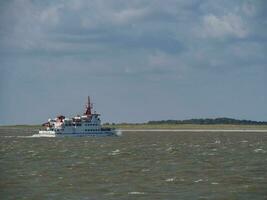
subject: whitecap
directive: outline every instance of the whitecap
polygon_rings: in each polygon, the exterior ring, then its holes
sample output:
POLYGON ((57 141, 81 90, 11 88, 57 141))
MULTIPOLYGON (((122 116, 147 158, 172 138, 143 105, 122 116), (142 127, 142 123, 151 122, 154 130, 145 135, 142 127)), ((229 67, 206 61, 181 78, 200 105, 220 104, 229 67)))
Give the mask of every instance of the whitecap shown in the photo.
POLYGON ((35 134, 31 136, 23 136, 21 137, 28 138, 35 138, 48 137, 57 137, 54 135, 45 135, 35 134))
POLYGON ((33 171, 31 174, 32 176, 36 176, 37 175, 37 171, 33 171))
POLYGON ((130 192, 127 194, 134 195, 141 195, 145 194, 145 192, 141 192, 133 191, 134 192, 130 192))
POLYGON ((167 151, 171 151, 175 149, 172 147, 170 147, 165 150, 167 151))
POLYGON ((258 148, 260 149, 255 149, 254 152, 259 153, 265 153, 266 151, 262 149, 258 148))
POLYGON ((114 133, 118 136, 122 136, 122 131, 120 130, 116 130, 116 133, 114 133))
POLYGON ((204 181, 202 180, 204 179, 199 179, 193 182, 195 182, 196 183, 204 181))
POLYGON ((174 182, 176 178, 175 177, 173 178, 169 178, 164 181, 168 182, 174 182))
POLYGON ((214 182, 210 183, 213 185, 218 185, 220 183, 214 182))
POLYGON ((110 153, 108 154, 110 155, 114 155, 112 156, 120 154, 120 150, 118 149, 115 150, 110 153))

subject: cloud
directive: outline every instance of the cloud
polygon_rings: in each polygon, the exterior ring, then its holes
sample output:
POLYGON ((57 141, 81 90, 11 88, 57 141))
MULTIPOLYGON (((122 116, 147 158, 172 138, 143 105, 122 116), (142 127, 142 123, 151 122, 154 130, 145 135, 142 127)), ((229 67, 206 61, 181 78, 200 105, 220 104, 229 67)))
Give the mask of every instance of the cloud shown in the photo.
POLYGON ((46 8, 48 9, 45 9, 41 12, 39 18, 40 16, 40 22, 42 22, 42 23, 50 25, 55 26, 59 23, 60 19, 59 18, 59 9, 60 9, 64 7, 63 5, 57 5, 57 6, 46 8))
POLYGON ((111 12, 103 13, 99 15, 95 18, 96 17, 88 16, 83 18, 81 23, 83 27, 88 28, 94 28, 99 25, 99 23, 104 26, 115 26, 113 25, 119 26, 124 25, 128 25, 132 23, 137 23, 138 21, 139 20, 143 18, 148 14, 146 9, 143 8, 139 9, 133 9, 129 8, 131 9, 126 9, 119 11, 115 11, 111 12))
POLYGON ((205 15, 203 18, 203 30, 202 35, 205 37, 210 37, 219 38, 226 37, 231 36, 229 37, 245 38, 249 33, 249 32, 244 22, 241 17, 231 13, 220 17, 212 14, 205 15))
MULTIPOLYGON (((213 113, 213 109, 209 110, 210 103, 222 114, 227 108, 229 112, 239 107, 242 113, 248 108, 239 102, 233 107, 230 98, 234 96, 247 101, 247 105, 256 104, 264 107, 264 103, 259 102, 256 98, 261 95, 266 83, 266 67, 267 59, 265 55, 267 37, 266 18, 266 1, 262 0, 257 1, 245 0, 228 1, 200 0, 133 0, 129 1, 121 0, 84 0, 66 1, 58 0, 48 1, 12 0, 10 1, 0 1, 0 92, 1 99, 0 108, 0 118, 9 121, 21 120, 21 114, 28 112, 27 105, 42 100, 45 107, 50 107, 49 102, 55 103, 53 109, 56 113, 56 100, 64 101, 69 98, 73 98, 68 107, 76 111, 75 105, 79 105, 77 96, 82 96, 92 92, 95 96, 99 96, 98 100, 106 104, 107 97, 118 98, 112 104, 117 105, 109 108, 110 113, 119 113, 114 109, 121 106, 121 115, 116 115, 118 121, 131 119, 136 120, 134 115, 129 115, 128 111, 132 109, 128 102, 135 104, 139 98, 139 108, 144 112, 143 101, 154 102, 156 95, 162 101, 150 104, 152 113, 149 118, 146 111, 142 117, 151 119, 155 116, 162 117, 159 113, 166 113, 166 109, 176 117, 183 111, 188 116, 188 108, 192 108, 192 113, 198 112, 201 98, 203 105, 203 110, 213 113), (10 101, 19 98, 21 106, 24 110, 18 113, 16 120, 11 113, 15 111, 10 101), (156 112, 159 103, 169 101, 165 107, 156 112), (214 96, 225 105, 223 111, 218 101, 214 100, 214 96), (126 105, 120 105, 123 98, 126 105), (57 96, 60 90, 62 95, 57 96), (69 97, 70 93, 76 94, 69 97)), ((35 116, 42 117, 48 115, 39 113, 38 109, 31 109, 35 116)), ((258 113, 254 107, 250 107, 252 111, 257 118, 258 113)), ((115 119, 111 114, 110 119, 115 119)), ((34 120, 30 116, 28 120, 34 120)))

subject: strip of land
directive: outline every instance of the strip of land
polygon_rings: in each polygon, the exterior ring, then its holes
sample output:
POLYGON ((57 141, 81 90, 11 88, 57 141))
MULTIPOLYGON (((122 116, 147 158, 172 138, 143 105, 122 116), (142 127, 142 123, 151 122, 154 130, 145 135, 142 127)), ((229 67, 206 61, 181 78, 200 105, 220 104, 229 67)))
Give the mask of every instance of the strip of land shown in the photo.
POLYGON ((248 130, 240 129, 119 129, 120 131, 125 132, 256 132, 267 133, 267 129, 246 129, 248 130))
POLYGON ((192 131, 193 130, 243 130, 267 130, 267 125, 243 125, 223 124, 201 125, 199 124, 114 124, 112 125, 105 125, 112 128, 114 128, 124 130, 179 130, 183 131, 188 130, 192 131))
MULTIPOLYGON (((199 131, 203 130, 204 131, 208 130, 213 131, 217 130, 231 131, 235 130, 239 131, 243 131, 250 130, 248 131, 263 130, 267 130, 267 121, 240 120, 231 118, 223 117, 218 118, 201 118, 197 119, 177 120, 168 120, 150 121, 143 123, 104 123, 103 126, 106 127, 119 129, 124 130, 154 130, 152 131, 159 130, 175 130, 186 131, 184 130, 191 131, 199 131)), ((0 126, 0 127, 11 128, 33 128, 37 129, 44 128, 40 125, 13 125, 9 126, 0 126)))
MULTIPOLYGON (((141 131, 148 131, 155 132, 159 131, 178 132, 267 132, 267 125, 246 125, 224 124, 204 124, 206 125, 200 124, 128 124, 124 123, 122 124, 105 124, 104 127, 116 128, 122 131, 136 132, 141 131)), ((10 125, 8 126, 0 126, 0 130, 3 129, 41 129, 45 128, 40 125, 10 125)))
POLYGON ((160 129, 161 130, 165 129, 166 130, 179 130, 183 131, 188 130, 192 131, 193 130, 217 130, 215 131, 222 130, 230 130, 228 131, 237 130, 267 130, 267 122, 263 121, 241 120, 230 118, 222 117, 220 118, 201 118, 197 119, 179 120, 165 120, 153 121, 149 121, 145 123, 129 123, 107 124, 109 123, 103 124, 116 128, 126 130, 138 130, 142 129, 145 130, 149 129, 156 130, 160 129))

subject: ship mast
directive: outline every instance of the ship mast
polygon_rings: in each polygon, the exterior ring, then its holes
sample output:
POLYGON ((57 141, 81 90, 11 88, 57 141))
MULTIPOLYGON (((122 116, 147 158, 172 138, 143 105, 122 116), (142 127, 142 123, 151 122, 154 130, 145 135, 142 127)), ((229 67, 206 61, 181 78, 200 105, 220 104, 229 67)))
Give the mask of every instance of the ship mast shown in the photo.
POLYGON ((91 112, 92 108, 92 104, 90 102, 90 98, 88 95, 88 101, 86 107, 86 113, 85 111, 84 115, 91 116, 92 114, 92 110, 91 112))

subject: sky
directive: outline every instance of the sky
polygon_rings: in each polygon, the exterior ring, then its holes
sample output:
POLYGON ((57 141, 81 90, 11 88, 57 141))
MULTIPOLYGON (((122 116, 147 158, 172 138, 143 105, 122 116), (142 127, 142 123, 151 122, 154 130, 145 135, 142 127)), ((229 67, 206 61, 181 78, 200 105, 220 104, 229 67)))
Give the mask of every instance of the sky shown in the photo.
POLYGON ((58 115, 73 116, 83 112, 87 96, 90 95, 96 111, 101 114, 102 122, 143 122, 155 120, 227 117, 263 121, 267 120, 267 1, 261 0, 135 0, 128 1, 122 0, 71 0, 67 1, 59 0, 11 0, 9 1, 0 1, 0 124, 38 124, 58 115))

